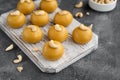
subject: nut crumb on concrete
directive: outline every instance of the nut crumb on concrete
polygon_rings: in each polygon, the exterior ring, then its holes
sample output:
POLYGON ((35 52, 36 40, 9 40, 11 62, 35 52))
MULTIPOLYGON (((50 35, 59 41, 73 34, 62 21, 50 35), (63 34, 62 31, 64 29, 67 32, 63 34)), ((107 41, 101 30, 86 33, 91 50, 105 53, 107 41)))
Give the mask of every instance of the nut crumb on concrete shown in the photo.
POLYGON ((21 62, 22 60, 22 55, 18 55, 17 58, 18 59, 13 60, 13 64, 14 62, 16 64, 21 62))
POLYGON ((76 8, 80 8, 83 7, 83 2, 81 0, 79 3, 75 5, 76 8))
POLYGON ((13 49, 14 47, 14 45, 12 44, 8 46, 5 50, 5 51, 9 51, 13 49))
POLYGON ((22 66, 18 66, 17 69, 18 72, 22 72, 23 71, 23 67, 22 66))
POLYGON ((75 15, 75 17, 82 18, 83 17, 83 13, 81 12, 77 12, 75 15))
POLYGON ((90 13, 91 12, 86 12, 86 16, 87 14, 89 17, 90 13))
POLYGON ((40 50, 36 47, 32 50, 36 52, 40 50))

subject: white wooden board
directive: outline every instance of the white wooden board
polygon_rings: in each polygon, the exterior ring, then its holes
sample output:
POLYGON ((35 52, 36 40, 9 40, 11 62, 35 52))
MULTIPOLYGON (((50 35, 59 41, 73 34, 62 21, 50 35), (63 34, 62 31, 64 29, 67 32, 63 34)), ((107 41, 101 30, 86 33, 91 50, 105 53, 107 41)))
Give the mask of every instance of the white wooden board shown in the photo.
MULTIPOLYGON (((45 42, 49 40, 47 37, 47 33, 49 28, 51 24, 52 23, 50 23, 44 27, 42 29, 44 33, 44 37, 43 40, 36 44, 30 44, 26 43, 20 38, 21 34, 21 33, 25 27, 26 25, 30 24, 29 21, 30 15, 27 16, 28 21, 27 24, 22 27, 23 28, 17 29, 13 29, 9 27, 6 23, 6 18, 8 14, 10 11, 9 12, 2 14, 0 18, 0 23, 1 27, 0 28, 13 40, 26 55, 38 66, 41 71, 49 73, 56 73, 60 71, 70 65, 83 57, 87 55, 92 51, 96 49, 97 49, 98 43, 98 36, 95 34, 93 34, 93 38, 92 39, 88 44, 82 45, 81 45, 74 43, 72 39, 71 40, 71 36, 73 29, 79 25, 80 25, 80 23, 74 19, 71 25, 70 24, 67 28, 69 32, 69 36, 68 40, 66 40, 63 44, 65 48, 65 52, 62 58, 56 61, 49 61, 44 58, 41 53, 42 52, 42 48, 45 42), (37 52, 36 52, 32 50, 36 47, 37 47, 41 50, 37 52)), ((51 22, 56 12, 60 11, 59 7, 54 13, 49 14, 51 19, 51 22)), ((38 7, 38 6, 40 2, 41 1, 35 1, 36 6, 38 7)))

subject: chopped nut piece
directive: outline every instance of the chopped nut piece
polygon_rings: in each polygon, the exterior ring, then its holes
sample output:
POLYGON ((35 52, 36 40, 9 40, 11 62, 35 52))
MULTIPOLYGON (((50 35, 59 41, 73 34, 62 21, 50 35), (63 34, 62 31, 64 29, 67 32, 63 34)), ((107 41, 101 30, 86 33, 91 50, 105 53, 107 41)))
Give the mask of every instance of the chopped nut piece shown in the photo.
POLYGON ((87 13, 85 14, 89 16, 91 14, 89 12, 85 12, 87 13))
POLYGON ((13 49, 14 48, 13 44, 9 45, 5 50, 5 51, 9 51, 13 49))
POLYGON ((33 32, 37 31, 37 28, 33 25, 29 25, 28 28, 31 28, 33 32))
POLYGON ((82 12, 78 12, 75 14, 75 18, 76 17, 82 18, 83 17, 83 13, 82 12))
POLYGON ((53 48, 58 48, 58 45, 55 44, 53 40, 52 39, 49 43, 49 46, 53 48))
POLYGON ((18 72, 22 72, 23 71, 23 67, 22 66, 18 66, 17 68, 18 72))
POLYGON ((83 6, 83 2, 81 0, 79 3, 74 6, 77 8, 81 8, 83 6))
POLYGON ((16 60, 12 61, 16 64, 21 62, 22 60, 22 56, 20 55, 17 56, 18 59, 14 59, 16 60))
POLYGON ((39 50, 36 46, 33 50, 36 52, 39 51, 39 50))
POLYGON ((56 24, 55 26, 55 30, 60 31, 62 31, 62 27, 61 29, 60 25, 56 24))
POLYGON ((16 11, 10 13, 10 15, 16 16, 20 15, 20 11, 16 10, 16 11))

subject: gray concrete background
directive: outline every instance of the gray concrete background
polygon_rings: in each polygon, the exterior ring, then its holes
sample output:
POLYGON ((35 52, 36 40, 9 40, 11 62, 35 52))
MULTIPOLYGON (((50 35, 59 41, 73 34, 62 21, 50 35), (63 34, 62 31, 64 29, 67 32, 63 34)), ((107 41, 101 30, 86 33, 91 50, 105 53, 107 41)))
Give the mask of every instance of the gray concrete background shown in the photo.
MULTIPOLYGON (((60 4, 60 8, 69 10, 74 14, 78 11, 83 11, 84 14, 87 10, 88 11, 90 12, 90 16, 83 16, 85 17, 81 19, 75 18, 79 21, 83 23, 88 25, 92 23, 94 24, 94 32, 99 35, 99 45, 98 49, 91 54, 80 60, 75 63, 57 74, 50 74, 42 73, 20 49, 16 46, 15 47, 13 51, 7 52, 4 51, 7 46, 12 43, 13 43, 6 35, 3 31, 0 30, 0 80, 120 80, 120 36, 120 0, 118 0, 118 3, 116 9, 111 12, 103 13, 97 12, 90 9, 87 4, 87 0, 83 0, 84 2, 84 8, 82 9, 78 9, 74 8, 74 5, 80 0, 58 0, 59 4, 60 4), (23 61, 18 65, 23 65, 24 69, 25 70, 21 73, 17 72, 16 67, 18 66, 17 65, 12 63, 13 59, 15 59, 18 53, 23 55, 23 61)), ((0 0, 0 14, 15 8, 18 1, 19 0, 0 0)))

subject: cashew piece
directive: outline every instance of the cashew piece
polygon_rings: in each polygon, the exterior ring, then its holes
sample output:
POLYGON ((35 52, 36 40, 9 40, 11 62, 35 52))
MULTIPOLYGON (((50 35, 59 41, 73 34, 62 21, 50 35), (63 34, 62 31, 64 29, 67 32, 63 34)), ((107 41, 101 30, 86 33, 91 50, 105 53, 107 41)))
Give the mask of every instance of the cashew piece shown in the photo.
POLYGON ((20 0, 21 3, 27 2, 30 3, 30 0, 20 0))
POLYGON ((16 11, 10 13, 10 15, 16 16, 20 15, 20 11, 16 10, 16 11))
POLYGON ((83 7, 83 2, 81 0, 79 3, 75 5, 76 8, 80 8, 83 7))
POLYGON ((48 1, 52 1, 50 0, 45 0, 48 1))
POLYGON ((36 46, 33 50, 36 52, 39 51, 39 50, 36 46))
POLYGON ((61 11, 57 13, 61 14, 59 15, 64 15, 68 14, 68 12, 64 10, 61 11))
POLYGON ((101 4, 108 4, 113 2, 115 0, 92 0, 95 2, 101 4))
POLYGON ((14 59, 16 60, 12 61, 16 64, 21 62, 22 60, 22 56, 20 55, 17 56, 18 59, 14 59))
POLYGON ((86 31, 87 29, 85 25, 84 24, 80 24, 79 28, 82 30, 86 31))
POLYGON ((13 49, 14 48, 13 44, 9 45, 5 50, 5 51, 9 51, 13 49))
POLYGON ((93 28, 93 24, 92 23, 89 27, 91 30, 93 28))
POLYGON ((87 13, 85 14, 89 16, 91 14, 89 12, 85 12, 87 13))
POLYGON ((97 3, 98 1, 99 0, 95 0, 93 1, 97 3))
POLYGON ((55 44, 53 40, 52 39, 49 43, 49 46, 56 49, 57 47, 58 49, 58 45, 55 44))
POLYGON ((44 15, 45 13, 45 11, 41 10, 39 11, 34 11, 34 14, 37 15, 44 15))
POLYGON ((29 25, 28 28, 32 28, 30 29, 34 32, 38 30, 37 29, 34 25, 29 25))
POLYGON ((22 66, 18 66, 17 68, 18 72, 22 72, 23 71, 23 67, 22 66))
POLYGON ((75 18, 76 17, 82 18, 83 17, 83 13, 82 12, 78 12, 75 14, 75 18))
POLYGON ((61 29, 60 25, 56 24, 55 26, 55 30, 60 31, 62 31, 62 27, 61 29))

